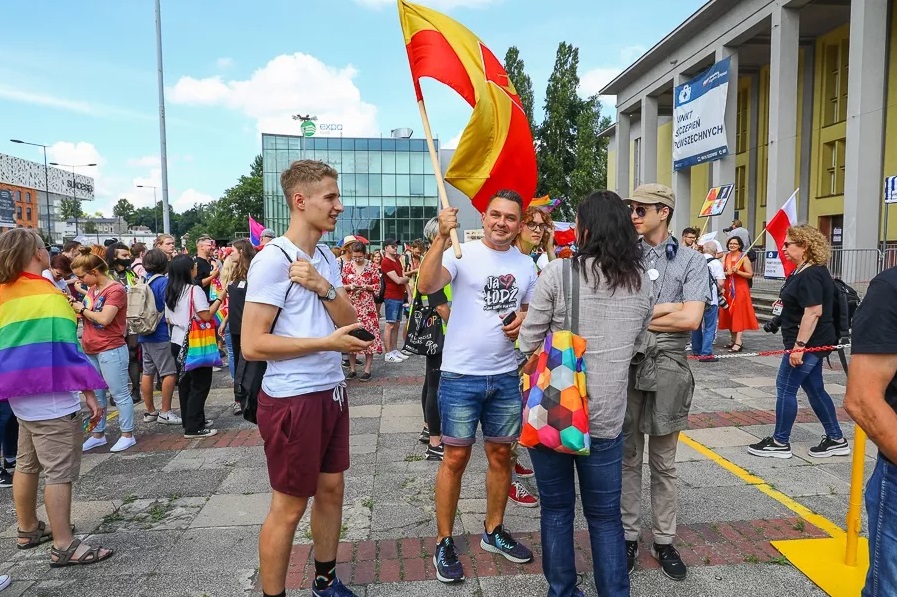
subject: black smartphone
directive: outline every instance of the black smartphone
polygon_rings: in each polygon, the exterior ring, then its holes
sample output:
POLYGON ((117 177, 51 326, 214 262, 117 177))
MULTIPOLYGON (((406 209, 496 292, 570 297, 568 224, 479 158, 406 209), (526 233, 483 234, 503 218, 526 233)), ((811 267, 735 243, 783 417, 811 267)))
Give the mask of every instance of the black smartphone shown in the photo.
POLYGON ((502 321, 503 325, 507 326, 514 322, 517 316, 516 312, 512 312, 507 315, 507 317, 506 315, 502 321))
POLYGON ((375 335, 363 328, 358 328, 349 332, 349 335, 366 342, 371 342, 375 340, 375 335))

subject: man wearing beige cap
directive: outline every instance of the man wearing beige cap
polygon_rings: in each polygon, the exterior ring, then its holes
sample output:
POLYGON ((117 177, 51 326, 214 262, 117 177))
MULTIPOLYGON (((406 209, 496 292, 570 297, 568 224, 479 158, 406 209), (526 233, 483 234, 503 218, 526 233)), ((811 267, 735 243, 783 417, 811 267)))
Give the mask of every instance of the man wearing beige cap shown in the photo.
POLYGON ((686 428, 695 383, 684 351, 692 332, 701 325, 709 293, 707 267, 704 259, 697 251, 680 245, 668 230, 675 207, 675 197, 671 189, 659 184, 645 184, 638 187, 628 200, 633 224, 640 235, 645 268, 652 282, 656 302, 652 321, 639 343, 630 369, 627 410, 624 425, 624 449, 621 506, 629 572, 633 569, 638 553, 638 541, 641 531, 642 467, 646 434, 651 476, 651 500, 653 516, 653 542, 650 553, 658 560, 665 575, 674 580, 685 580, 687 570, 672 543, 676 533, 677 483, 675 463, 679 432, 686 428))

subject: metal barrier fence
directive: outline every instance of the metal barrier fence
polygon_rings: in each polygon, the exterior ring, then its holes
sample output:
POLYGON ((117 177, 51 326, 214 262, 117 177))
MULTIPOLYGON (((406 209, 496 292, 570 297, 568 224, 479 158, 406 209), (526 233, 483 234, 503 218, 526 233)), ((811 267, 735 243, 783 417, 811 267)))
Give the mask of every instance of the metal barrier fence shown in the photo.
MULTIPOLYGON (((843 280, 855 288, 861 295, 865 293, 870 281, 879 273, 890 267, 897 266, 897 248, 889 248, 884 251, 877 249, 845 249, 834 246, 827 265, 832 275, 843 280)), ((753 281, 753 288, 762 291, 778 291, 783 284, 782 280, 764 279, 765 261, 765 254, 764 250, 758 250, 756 260, 753 265, 754 276, 753 281)))

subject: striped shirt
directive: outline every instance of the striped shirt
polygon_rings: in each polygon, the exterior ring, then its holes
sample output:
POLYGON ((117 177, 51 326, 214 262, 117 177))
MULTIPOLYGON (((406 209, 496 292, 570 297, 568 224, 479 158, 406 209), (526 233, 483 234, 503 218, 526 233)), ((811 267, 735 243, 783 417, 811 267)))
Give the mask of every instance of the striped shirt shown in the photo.
POLYGON ((640 244, 643 252, 645 267, 650 276, 652 270, 656 271, 658 275, 654 281, 653 293, 656 298, 656 303, 680 303, 692 301, 710 302, 710 294, 706 263, 702 255, 696 251, 680 244, 673 259, 666 259, 667 245, 675 244, 671 235, 667 240, 653 247, 641 239, 640 244))

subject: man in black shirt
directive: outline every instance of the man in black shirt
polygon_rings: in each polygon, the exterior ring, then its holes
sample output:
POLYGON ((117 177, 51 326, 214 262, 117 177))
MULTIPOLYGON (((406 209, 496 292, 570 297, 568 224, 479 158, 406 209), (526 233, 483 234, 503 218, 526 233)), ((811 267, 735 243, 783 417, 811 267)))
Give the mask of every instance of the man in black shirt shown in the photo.
POLYGON ((878 457, 874 471, 866 486, 865 501, 869 519, 869 548, 870 564, 863 597, 897 595, 897 468, 894 464, 897 460, 897 266, 879 274, 871 283, 869 289, 855 315, 852 326, 852 341, 850 369, 844 406, 848 413, 878 447, 878 457))
POLYGON ((199 238, 196 243, 197 251, 197 256, 195 260, 197 270, 197 274, 194 283, 201 286, 208 299, 210 295, 210 288, 212 280, 218 277, 219 273, 217 262, 213 263, 213 259, 211 258, 214 242, 210 237, 204 235, 199 238))

